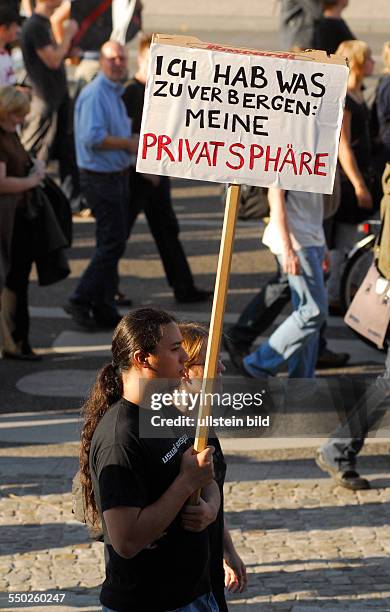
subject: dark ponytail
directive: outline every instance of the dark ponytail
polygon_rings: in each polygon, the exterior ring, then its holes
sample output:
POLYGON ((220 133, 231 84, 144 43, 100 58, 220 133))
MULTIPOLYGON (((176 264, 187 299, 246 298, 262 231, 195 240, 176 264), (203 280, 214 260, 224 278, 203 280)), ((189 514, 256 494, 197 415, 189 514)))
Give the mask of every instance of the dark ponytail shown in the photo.
POLYGON ((122 395, 122 380, 114 364, 110 363, 105 366, 99 371, 94 385, 82 408, 82 414, 84 422, 81 434, 80 459, 80 477, 84 495, 85 507, 92 523, 96 522, 98 518, 98 512, 93 491, 92 482, 89 465, 89 455, 93 434, 99 422, 109 407, 119 400, 122 395))

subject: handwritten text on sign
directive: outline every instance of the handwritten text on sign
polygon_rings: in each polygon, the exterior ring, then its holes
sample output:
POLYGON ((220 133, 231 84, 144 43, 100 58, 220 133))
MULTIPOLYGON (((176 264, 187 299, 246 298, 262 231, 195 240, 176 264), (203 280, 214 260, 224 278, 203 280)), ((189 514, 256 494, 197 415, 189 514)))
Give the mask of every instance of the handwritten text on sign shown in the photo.
POLYGON ((146 94, 137 166, 137 171, 211 181, 281 187, 314 192, 331 193, 333 184, 348 72, 345 64, 321 62, 287 54, 236 52, 215 50, 215 44, 205 48, 190 48, 178 45, 156 43, 151 46, 151 62, 146 94))

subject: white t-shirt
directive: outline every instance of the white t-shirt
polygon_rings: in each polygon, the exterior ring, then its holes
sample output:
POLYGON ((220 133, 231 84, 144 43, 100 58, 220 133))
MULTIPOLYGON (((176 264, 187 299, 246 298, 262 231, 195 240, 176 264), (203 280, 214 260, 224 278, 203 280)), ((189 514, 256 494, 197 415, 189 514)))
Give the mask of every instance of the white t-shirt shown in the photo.
MULTIPOLYGON (((304 247, 315 246, 323 246, 325 243, 325 239, 323 227, 323 194, 294 191, 286 191, 285 195, 287 220, 293 248, 296 252, 304 247)), ((272 253, 277 255, 282 253, 282 243, 279 229, 273 221, 271 215, 271 220, 265 230, 263 237, 263 243, 268 246, 272 253)))
POLYGON ((14 71, 11 57, 8 52, 4 50, 0 50, 0 85, 3 86, 13 85, 16 81, 16 79, 14 71))

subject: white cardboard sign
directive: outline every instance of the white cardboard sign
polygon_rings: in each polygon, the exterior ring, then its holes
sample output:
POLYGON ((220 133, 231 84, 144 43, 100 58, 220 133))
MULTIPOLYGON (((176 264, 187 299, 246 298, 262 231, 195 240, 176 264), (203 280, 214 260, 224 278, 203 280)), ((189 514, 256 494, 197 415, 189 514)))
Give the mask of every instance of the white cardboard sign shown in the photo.
POLYGON ((201 42, 190 38, 155 35, 152 43, 136 171, 147 173, 226 183, 271 186, 310 192, 332 193, 348 74, 348 69, 344 60, 336 56, 327 57, 324 52, 278 53, 230 48, 201 42))

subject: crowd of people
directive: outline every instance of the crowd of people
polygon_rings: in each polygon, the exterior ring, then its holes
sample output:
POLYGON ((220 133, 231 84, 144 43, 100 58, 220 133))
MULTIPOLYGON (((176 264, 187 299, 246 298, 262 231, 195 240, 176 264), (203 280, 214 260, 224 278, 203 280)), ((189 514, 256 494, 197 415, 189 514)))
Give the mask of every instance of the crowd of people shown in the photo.
MULTIPOLYGON (((81 53, 79 47, 80 15, 75 19, 76 2, 51 0, 0 3, 0 271, 2 354, 5 359, 39 360, 29 343, 28 284, 44 207, 37 195, 51 159, 59 160, 59 180, 72 200, 84 199, 96 221, 96 242, 93 255, 64 308, 82 330, 114 329, 112 361, 101 370, 85 404, 80 456, 81 476, 86 508, 94 522, 102 521, 105 547, 106 577, 100 598, 106 612, 133 609, 192 612, 227 610, 223 587, 242 592, 247 582, 245 566, 234 547, 223 513, 223 488, 226 466, 219 440, 213 432, 208 447, 196 456, 189 436, 142 440, 138 428, 138 414, 145 399, 143 383, 164 378, 174 388, 192 389, 203 376, 208 330, 195 323, 179 324, 173 316, 161 310, 142 308, 121 317, 118 308, 122 299, 118 267, 139 211, 144 211, 177 303, 208 301, 212 292, 197 287, 179 237, 179 225, 172 205, 169 178, 137 173, 135 169, 151 37, 140 35, 137 73, 128 81, 127 54, 128 27, 135 14, 140 20, 141 4, 133 1, 128 23, 110 40, 89 40, 81 53), (74 99, 70 97, 65 60, 72 54, 78 56, 78 83, 74 99), (14 73, 10 50, 19 38, 26 74, 22 79, 14 73), (186 501, 197 489, 202 492, 198 506, 186 501)), ((278 273, 246 308, 223 342, 233 363, 245 377, 263 379, 276 374, 286 364, 290 378, 314 378, 317 365, 344 366, 350 356, 331 352, 325 343, 329 301, 333 313, 340 313, 339 282, 346 255, 356 240, 358 222, 374 213, 380 202, 379 178, 390 158, 390 42, 384 46, 384 73, 379 83, 371 116, 364 97, 364 78, 372 73, 374 64, 369 46, 355 37, 341 16, 349 0, 281 0, 282 31, 286 49, 318 48, 347 57, 350 69, 339 151, 339 164, 330 211, 322 194, 269 189, 270 219, 262 240, 277 259, 278 273), (266 329, 290 299, 293 311, 257 350, 251 351, 253 340, 266 329)), ((343 486, 352 489, 368 489, 369 483, 356 472, 356 458, 370 427, 383 416, 382 400, 388 391, 390 368, 388 352, 385 373, 363 397, 365 420, 358 405, 349 423, 340 428, 318 452, 317 463, 343 486)), ((185 406, 172 406, 172 415, 185 411, 185 406)), ((58 251, 65 245, 57 235, 58 251)), ((382 274, 389 279, 388 263, 382 274)), ((225 368, 219 363, 218 378, 225 368)))

